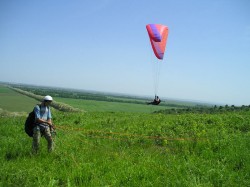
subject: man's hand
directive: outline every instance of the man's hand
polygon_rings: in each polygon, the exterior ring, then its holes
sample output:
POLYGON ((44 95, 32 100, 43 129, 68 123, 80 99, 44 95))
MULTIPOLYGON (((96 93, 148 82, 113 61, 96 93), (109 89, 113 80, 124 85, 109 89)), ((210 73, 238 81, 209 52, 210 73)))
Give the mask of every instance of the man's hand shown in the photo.
POLYGON ((50 120, 49 118, 46 122, 48 125, 52 127, 53 126, 51 118, 50 120))
POLYGON ((54 124, 51 124, 50 127, 55 130, 56 128, 54 124))
POLYGON ((52 124, 51 120, 44 120, 39 118, 35 121, 38 123, 48 124, 50 126, 52 124))

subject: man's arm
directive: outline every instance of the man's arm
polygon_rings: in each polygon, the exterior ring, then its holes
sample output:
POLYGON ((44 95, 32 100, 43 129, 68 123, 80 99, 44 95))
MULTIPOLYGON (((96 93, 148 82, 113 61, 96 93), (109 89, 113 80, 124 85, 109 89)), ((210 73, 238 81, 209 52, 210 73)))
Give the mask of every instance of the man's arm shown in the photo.
POLYGON ((52 120, 51 119, 45 120, 38 118, 36 120, 37 123, 41 123, 48 124, 50 126, 52 126, 52 120))

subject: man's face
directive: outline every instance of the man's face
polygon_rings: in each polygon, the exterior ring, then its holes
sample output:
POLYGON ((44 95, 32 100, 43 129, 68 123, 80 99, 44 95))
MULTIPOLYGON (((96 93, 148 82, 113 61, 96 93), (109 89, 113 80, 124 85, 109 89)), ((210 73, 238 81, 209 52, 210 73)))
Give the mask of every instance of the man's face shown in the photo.
POLYGON ((48 106, 53 102, 51 101, 45 101, 45 105, 48 106))

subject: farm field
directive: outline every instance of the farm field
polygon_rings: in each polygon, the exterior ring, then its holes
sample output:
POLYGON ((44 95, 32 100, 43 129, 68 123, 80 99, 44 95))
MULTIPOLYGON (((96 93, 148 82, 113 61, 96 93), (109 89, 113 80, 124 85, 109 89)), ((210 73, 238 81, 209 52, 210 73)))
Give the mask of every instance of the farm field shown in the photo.
MULTIPOLYGON (((34 156, 31 152, 32 139, 25 134, 23 128, 26 115, 16 116, 0 115, 0 165, 0 186, 163 186, 250 186, 250 111, 227 112, 216 114, 170 114, 166 115, 159 113, 155 114, 144 112, 127 112, 129 108, 123 111, 115 112, 118 107, 109 111, 104 108, 102 112, 97 103, 96 109, 86 108, 90 112, 62 112, 52 109, 54 122, 57 127, 57 134, 55 138, 56 150, 48 155, 46 148, 46 140, 42 138, 40 153, 34 156), (100 110, 96 111, 98 106, 100 110)), ((63 102, 77 106, 76 100, 55 98, 63 102)), ((23 102, 26 97, 20 94, 17 99, 23 102)), ((92 106, 94 101, 90 103, 81 103, 78 105, 92 106)))
MULTIPOLYGON (((46 95, 49 93, 52 97, 57 98, 66 102, 70 101, 66 99, 78 99, 76 100, 71 100, 71 103, 75 105, 76 103, 81 109, 83 103, 88 105, 91 101, 95 101, 93 103, 99 107, 95 108, 99 111, 104 111, 102 110, 109 111, 113 109, 117 109, 121 108, 120 111, 126 111, 125 107, 126 108, 131 109, 135 112, 137 108, 139 112, 148 111, 149 107, 153 110, 174 108, 179 109, 177 108, 207 107, 211 107, 213 104, 200 103, 196 102, 176 100, 170 99, 162 99, 161 105, 157 106, 151 106, 144 105, 148 102, 153 100, 152 96, 151 98, 139 96, 125 95, 110 93, 106 93, 73 89, 59 88, 43 87, 27 85, 21 85, 9 84, 13 87, 37 95, 46 95), (101 110, 98 108, 103 105, 108 107, 106 108, 101 108, 101 110), (116 108, 120 103, 126 103, 126 105, 122 105, 116 108), (79 100, 82 104, 77 104, 79 100), (129 104, 139 104, 137 105, 127 105, 129 104), (104 102, 97 102, 99 101, 106 101, 104 102), (114 106, 111 105, 113 102, 114 106)), ((92 111, 95 107, 89 109, 92 111)))
POLYGON ((0 108, 12 112, 29 112, 33 108, 35 104, 40 103, 34 99, 31 98, 18 93, 6 87, 0 85, 0 108))
POLYGON ((60 102, 65 103, 72 106, 77 108, 82 109, 88 112, 95 112, 93 111, 102 112, 135 112, 148 113, 152 113, 152 112, 169 108, 171 107, 161 106, 155 106, 143 104, 124 103, 118 102, 99 101, 89 100, 76 99, 66 98, 62 98, 56 97, 55 100, 60 102))
MULTIPOLYGON (((126 103, 120 102, 97 101, 93 100, 76 99, 68 98, 54 97, 55 101, 64 103, 76 108, 78 108, 88 112, 95 112, 93 111, 102 112, 132 112, 147 113, 151 113, 155 111, 162 110, 166 109, 171 107, 163 106, 155 106, 143 104, 126 103)), ((0 85, 0 94, 1 98, 0 103, 0 108, 12 112, 30 112, 33 108, 35 104, 39 103, 40 102, 36 100, 21 94, 10 89, 6 87, 0 85)))

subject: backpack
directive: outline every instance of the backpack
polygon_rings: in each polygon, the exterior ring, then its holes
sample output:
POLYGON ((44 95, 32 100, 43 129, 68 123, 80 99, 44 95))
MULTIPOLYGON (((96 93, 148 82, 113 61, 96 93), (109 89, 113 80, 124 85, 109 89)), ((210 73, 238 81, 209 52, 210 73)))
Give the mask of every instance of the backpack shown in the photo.
MULTIPOLYGON (((25 122, 25 128, 24 128, 26 133, 28 136, 33 137, 33 129, 35 126, 35 114, 34 110, 31 112, 30 112, 25 122)), ((41 110, 41 105, 40 104, 38 105, 41 110)))

